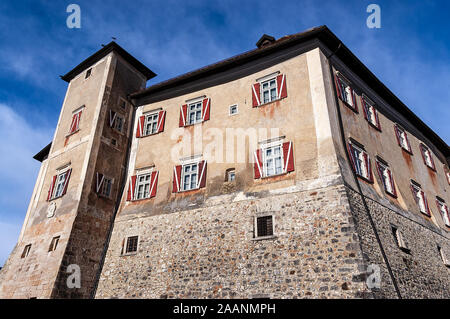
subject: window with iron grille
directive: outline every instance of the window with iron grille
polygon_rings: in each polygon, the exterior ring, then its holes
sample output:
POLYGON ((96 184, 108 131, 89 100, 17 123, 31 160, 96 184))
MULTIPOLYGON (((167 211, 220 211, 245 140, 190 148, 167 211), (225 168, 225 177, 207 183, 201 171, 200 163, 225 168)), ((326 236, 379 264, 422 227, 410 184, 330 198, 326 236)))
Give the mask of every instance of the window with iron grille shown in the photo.
POLYGON ((51 242, 48 250, 50 252, 56 250, 56 248, 59 242, 60 236, 56 236, 58 237, 54 237, 51 242))
POLYGON ((262 216, 260 217, 256 217, 256 232, 255 237, 262 237, 273 236, 274 232, 273 227, 273 216, 262 216))
POLYGON ((21 258, 26 258, 28 256, 31 249, 31 244, 29 244, 25 246, 23 252, 21 256, 21 258))
POLYGON ((138 240, 138 236, 132 236, 127 238, 126 248, 125 252, 128 253, 130 253, 137 252, 138 240))

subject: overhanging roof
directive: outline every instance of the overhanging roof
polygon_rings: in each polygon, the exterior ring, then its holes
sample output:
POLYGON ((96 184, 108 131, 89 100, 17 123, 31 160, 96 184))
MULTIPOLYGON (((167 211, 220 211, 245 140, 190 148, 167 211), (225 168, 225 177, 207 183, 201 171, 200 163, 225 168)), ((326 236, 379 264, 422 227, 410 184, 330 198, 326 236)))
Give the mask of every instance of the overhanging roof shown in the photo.
POLYGON ((116 42, 112 41, 101 49, 86 59, 66 74, 60 77, 65 81, 69 82, 76 76, 82 72, 87 68, 95 63, 107 55, 111 52, 114 51, 122 57, 126 61, 142 74, 148 80, 156 76, 156 74, 135 58, 120 46, 116 42))
POLYGON ((49 153, 52 143, 51 141, 50 143, 35 155, 34 154, 33 158, 41 162, 46 159, 49 153))
POLYGON ((448 145, 430 128, 418 117, 397 97, 351 52, 327 26, 319 26, 303 32, 283 37, 270 44, 264 46, 232 57, 159 83, 139 91, 131 94, 131 98, 136 99, 169 89, 174 88, 195 80, 225 71, 237 66, 242 65, 255 59, 263 57, 275 52, 310 40, 317 39, 327 46, 329 50, 333 52, 338 51, 334 54, 380 96, 380 97, 404 116, 417 128, 442 152, 445 157, 450 157, 450 150, 448 145))

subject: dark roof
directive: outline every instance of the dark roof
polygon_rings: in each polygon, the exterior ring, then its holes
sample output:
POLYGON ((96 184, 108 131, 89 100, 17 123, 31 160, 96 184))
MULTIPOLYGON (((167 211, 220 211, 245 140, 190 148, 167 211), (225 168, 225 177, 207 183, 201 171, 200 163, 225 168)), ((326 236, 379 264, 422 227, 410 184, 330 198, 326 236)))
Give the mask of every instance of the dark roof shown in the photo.
POLYGON ((265 34, 257 41, 256 45, 259 49, 260 48, 264 45, 272 43, 276 41, 274 37, 273 37, 269 35, 265 34))
POLYGON ((442 152, 445 157, 450 157, 450 148, 440 137, 419 118, 397 97, 345 46, 337 36, 329 30, 327 26, 320 26, 295 34, 282 37, 271 44, 265 45, 261 47, 232 57, 156 84, 131 94, 131 98, 137 99, 158 92, 179 86, 192 81, 218 73, 237 66, 242 65, 257 58, 263 57, 279 50, 311 40, 316 39, 320 40, 332 52, 336 51, 335 55, 367 84, 384 100, 404 116, 434 144, 442 152))
POLYGON ((154 72, 149 69, 116 43, 117 42, 112 41, 101 49, 86 59, 66 74, 60 77, 65 81, 69 82, 76 76, 90 66, 94 64, 101 59, 113 51, 117 53, 129 63, 136 69, 145 76, 147 80, 152 78, 156 76, 154 72))
POLYGON ((52 142, 50 142, 50 143, 35 155, 34 154, 33 158, 41 162, 47 158, 52 144, 52 142))

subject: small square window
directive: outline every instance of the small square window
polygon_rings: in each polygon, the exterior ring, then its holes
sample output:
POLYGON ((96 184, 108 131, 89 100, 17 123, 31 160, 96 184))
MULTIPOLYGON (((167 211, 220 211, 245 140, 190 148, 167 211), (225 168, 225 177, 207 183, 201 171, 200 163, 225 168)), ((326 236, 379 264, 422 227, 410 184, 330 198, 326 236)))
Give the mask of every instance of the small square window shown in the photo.
POLYGON ((231 116, 237 114, 238 114, 238 106, 236 103, 235 105, 231 105, 229 111, 229 115, 231 116))
POLYGON ((60 236, 56 236, 58 237, 54 237, 51 242, 49 247, 48 252, 50 252, 56 250, 56 248, 59 242, 60 236))
POLYGON ((274 232, 273 225, 273 216, 270 215, 268 216, 255 217, 255 238, 268 237, 269 237, 273 236, 274 232))
POLYGON ((88 69, 86 72, 85 79, 86 79, 91 76, 92 70, 92 68, 88 69))
POLYGON ((25 246, 23 252, 21 256, 21 258, 25 258, 29 255, 31 248, 31 244, 29 244, 25 246))
POLYGON ((397 244, 399 248, 407 252, 409 252, 409 249, 405 241, 404 240, 403 235, 396 227, 392 226, 392 230, 397 244))
POLYGON ((235 170, 233 167, 232 169, 228 169, 226 172, 226 180, 227 182, 231 182, 235 180, 235 170))
POLYGON ((137 252, 138 242, 138 236, 130 236, 132 237, 128 237, 126 242, 125 253, 132 253, 137 252))
POLYGON ((357 106, 356 101, 355 94, 351 86, 349 81, 348 81, 341 75, 337 75, 336 78, 338 94, 340 99, 348 106, 355 111, 357 111, 357 106))

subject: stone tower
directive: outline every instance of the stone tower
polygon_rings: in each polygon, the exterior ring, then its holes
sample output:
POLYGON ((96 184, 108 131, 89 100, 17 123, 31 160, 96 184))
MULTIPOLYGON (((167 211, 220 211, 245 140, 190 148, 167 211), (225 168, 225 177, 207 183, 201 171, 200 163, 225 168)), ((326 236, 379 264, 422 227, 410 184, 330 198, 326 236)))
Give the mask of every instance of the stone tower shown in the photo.
POLYGON ((134 108, 127 99, 129 94, 145 87, 146 81, 156 75, 113 41, 60 78, 69 83, 52 143, 34 157, 42 163, 19 239, 0 275, 0 298, 87 298, 92 295, 117 203, 117 199, 127 163, 127 153, 134 108))

